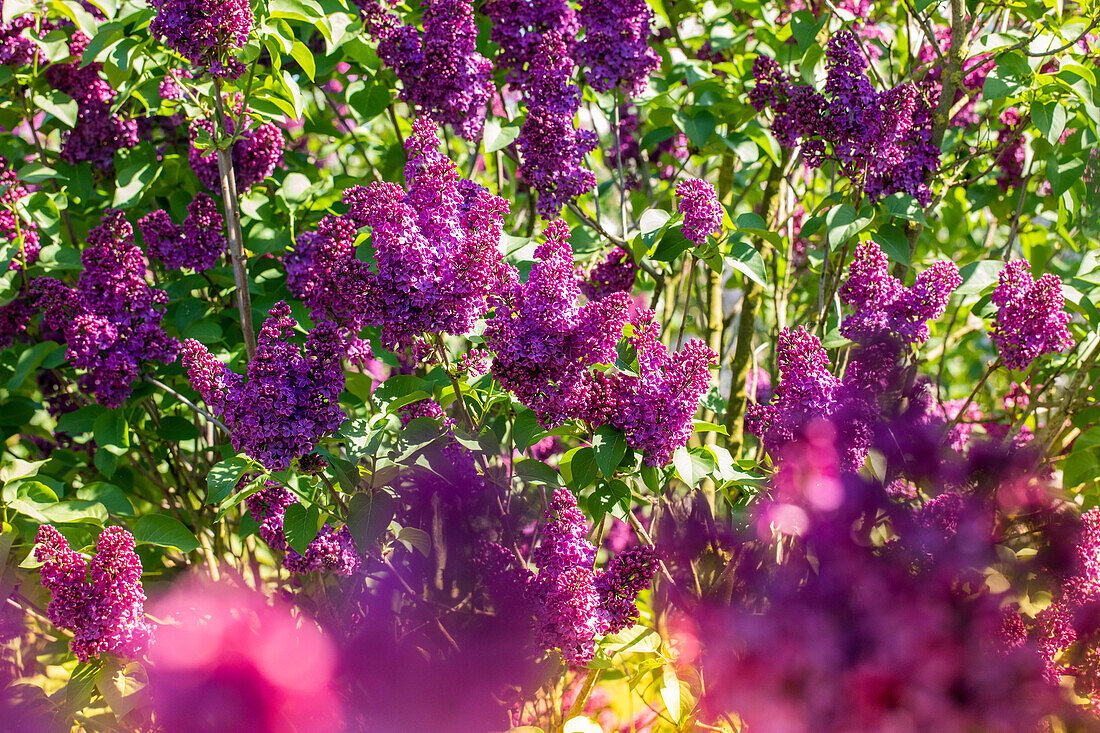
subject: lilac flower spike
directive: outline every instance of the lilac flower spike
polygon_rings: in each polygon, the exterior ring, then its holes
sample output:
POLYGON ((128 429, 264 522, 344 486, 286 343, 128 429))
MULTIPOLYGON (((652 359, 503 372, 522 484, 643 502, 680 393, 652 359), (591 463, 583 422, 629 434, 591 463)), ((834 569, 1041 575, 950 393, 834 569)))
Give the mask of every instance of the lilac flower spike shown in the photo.
POLYGON ((1030 273, 1030 264, 1025 260, 1015 260, 1006 264, 999 277, 999 284, 990 298, 999 308, 990 335, 1006 365, 1012 369, 1025 370, 1039 356, 1064 350, 1073 346, 1074 341, 1066 326, 1071 316, 1065 311, 1060 279, 1052 273, 1043 274, 1037 282, 1030 273))
POLYGON ((605 92, 617 87, 629 96, 637 96, 645 91, 649 77, 659 64, 658 56, 649 46, 653 13, 645 0, 582 0, 578 17, 585 30, 584 38, 578 43, 578 60, 587 70, 587 80, 590 86, 597 91, 605 92))
POLYGON ((227 249, 227 240, 222 232, 223 219, 213 199, 200 191, 188 206, 188 214, 182 226, 173 224, 167 211, 156 210, 138 221, 149 254, 161 261, 168 270, 187 268, 199 271, 213 267, 227 249))
POLYGON ((721 229, 723 209, 714 186, 708 182, 700 179, 689 179, 679 183, 676 187, 675 191, 683 218, 683 235, 697 245, 703 245, 707 236, 718 233, 721 229))
POLYGON ((150 0, 157 10, 157 14, 150 26, 151 31, 162 38, 169 47, 177 51, 195 66, 205 67, 215 76, 235 78, 245 69, 242 63, 227 56, 246 42, 254 24, 254 18, 248 0, 150 0))

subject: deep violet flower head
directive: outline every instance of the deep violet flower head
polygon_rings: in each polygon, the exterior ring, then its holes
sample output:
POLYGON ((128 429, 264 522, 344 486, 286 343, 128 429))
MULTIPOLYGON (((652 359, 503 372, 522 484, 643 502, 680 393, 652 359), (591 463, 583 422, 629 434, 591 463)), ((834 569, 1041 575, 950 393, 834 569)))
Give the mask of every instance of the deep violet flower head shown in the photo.
POLYGON ((584 164, 584 156, 598 146, 598 137, 591 131, 577 129, 574 121, 580 105, 580 90, 571 80, 574 68, 563 34, 556 32, 546 32, 535 51, 523 89, 527 110, 527 116, 516 143, 522 157, 518 173, 539 193, 537 207, 540 216, 546 219, 556 218, 564 204, 595 187, 596 177, 584 164))
POLYGON ((626 96, 637 96, 644 92, 649 78, 660 62, 657 55, 649 46, 653 13, 645 0, 581 0, 578 18, 584 29, 584 35, 577 47, 577 61, 585 67, 588 84, 597 91, 606 92, 618 87, 626 96))
POLYGON ((25 295, 19 294, 12 301, 0 307, 0 351, 8 348, 16 338, 24 334, 33 316, 37 314, 39 310, 36 303, 37 297, 32 294, 25 295))
POLYGON ((887 334, 906 343, 922 343, 930 337, 927 322, 943 315, 952 291, 962 283, 957 265, 949 261, 941 261, 919 274, 911 288, 907 288, 889 273, 888 257, 877 244, 869 241, 858 244, 849 271, 849 276, 840 290, 841 301, 854 309, 854 313, 846 317, 842 323, 841 334, 854 341, 866 342, 887 334))
POLYGON ((43 563, 40 572, 43 586, 52 593, 46 614, 54 625, 71 631, 74 636, 70 646, 74 654, 82 661, 107 652, 133 658, 140 656, 150 643, 151 626, 145 619, 144 605, 145 597, 141 584, 142 567, 135 550, 135 541, 130 532, 121 527, 107 527, 96 541, 96 554, 90 563, 70 548, 66 539, 51 525, 41 525, 36 536, 35 558, 43 563))
POLYGON ((402 84, 402 98, 412 107, 427 115, 440 124, 449 124, 466 140, 476 140, 481 133, 487 104, 494 90, 491 74, 492 62, 476 51, 477 30, 471 0, 427 0, 423 3, 422 32, 413 26, 405 25, 385 33, 378 47, 379 57, 394 70, 402 84))
POLYGON ((308 545, 304 554, 300 554, 288 545, 284 532, 285 513, 288 508, 299 503, 289 490, 275 482, 268 482, 265 488, 247 497, 246 504, 252 518, 260 524, 259 536, 274 550, 286 552, 282 565, 293 572, 306 573, 313 571, 328 572, 344 576, 352 575, 359 567, 361 562, 347 527, 334 528, 326 524, 308 545))
POLYGON ((701 179, 688 179, 677 184, 675 192, 683 219, 683 235, 698 246, 704 244, 707 236, 718 233, 721 229, 723 209, 713 185, 701 179))
POLYGON ((1039 356, 1064 350, 1073 346, 1074 341, 1066 326, 1071 316, 1065 311, 1060 279, 1052 273, 1046 273, 1036 281, 1030 273, 1030 264, 1025 260, 1014 260, 1006 264, 999 277, 999 282, 990 299, 999 308, 990 335, 1006 365, 1012 369, 1025 370, 1039 356))
POLYGON ((75 368, 82 371, 77 382, 81 389, 94 395, 97 402, 109 407, 120 407, 128 397, 144 361, 173 362, 179 345, 165 333, 160 323, 168 298, 166 293, 146 284, 147 260, 133 241, 133 229, 119 210, 107 209, 101 223, 89 233, 81 258, 84 268, 74 289, 53 278, 38 278, 31 287, 44 311, 43 326, 62 332, 68 346, 67 357, 75 368))
POLYGON ((323 320, 310 331, 301 349, 289 340, 291 330, 297 325, 286 302, 279 302, 271 310, 259 334, 256 352, 247 367, 247 380, 232 372, 197 341, 189 339, 183 343, 182 359, 192 385, 214 412, 221 414, 230 432, 234 447, 259 461, 270 471, 286 470, 294 460, 310 452, 321 437, 333 433, 343 422, 345 415, 338 402, 344 383, 342 363, 344 340, 337 327, 323 320))
MULTIPOLYGON (((245 129, 233 143, 231 154, 238 194, 242 195, 253 186, 268 177, 283 160, 284 137, 280 129, 271 122, 245 129)), ((198 120, 191 125, 192 142, 188 155, 189 164, 203 185, 212 191, 221 192, 221 186, 216 152, 213 148, 203 149, 196 147, 194 141, 198 130, 204 130, 210 137, 214 136, 214 123, 209 120, 198 120)), ((233 135, 235 124, 232 119, 227 119, 228 132, 233 135)))
POLYGON ((428 333, 467 334, 489 309, 489 299, 504 290, 514 277, 514 270, 504 263, 499 242, 508 201, 460 178, 456 165, 440 152, 436 127, 428 118, 419 118, 406 142, 409 157, 406 165, 407 193, 394 183, 374 183, 369 188, 355 187, 344 192, 344 200, 350 207, 344 221, 329 224, 336 236, 321 232, 314 244, 313 271, 316 282, 306 300, 312 308, 325 307, 338 311, 336 317, 351 317, 354 331, 367 324, 378 327, 384 347, 409 346, 428 333), (354 263, 354 231, 362 226, 371 226, 376 270, 368 271, 354 263), (354 293, 354 303, 333 308, 328 304, 346 297, 354 293))
POLYGON ((0 155, 0 243, 13 243, 19 245, 19 250, 13 253, 10 269, 18 270, 37 261, 41 246, 36 222, 29 221, 15 211, 19 201, 28 195, 27 189, 18 179, 17 171, 0 155))
POLYGON ((150 0, 158 12, 150 26, 151 32, 162 38, 168 46, 182 55, 194 66, 207 68, 214 76, 237 78, 245 68, 241 62, 230 57, 231 52, 246 42, 254 24, 254 19, 248 0, 150 0))
POLYGON ((270 600, 255 591, 229 585, 187 580, 157 603, 153 610, 157 617, 168 621, 160 629, 150 657, 149 674, 150 691, 159 726, 168 733, 214 733, 218 731, 250 729, 267 731, 294 730, 313 733, 342 729, 343 710, 334 685, 337 661, 336 649, 317 624, 279 600, 270 600))
POLYGON ((581 292, 590 300, 598 300, 610 294, 620 292, 630 293, 633 289, 636 280, 638 269, 631 254, 616 245, 608 251, 604 258, 591 268, 580 284, 581 292))
POLYGON ((485 343, 494 354, 492 375, 524 404, 536 412, 544 425, 555 425, 565 420, 582 416, 586 411, 592 383, 590 368, 596 364, 613 362, 616 356, 615 348, 628 317, 631 299, 625 292, 611 293, 604 298, 579 305, 580 294, 566 223, 557 219, 546 226, 544 243, 535 250, 535 262, 526 283, 515 285, 504 294, 484 332, 485 343))
POLYGON ((529 64, 533 63, 543 35, 552 31, 558 33, 565 39, 577 38, 579 30, 576 14, 568 0, 488 0, 479 10, 493 22, 489 38, 501 47, 494 61, 498 69, 508 69, 508 83, 522 86, 526 79, 529 64))
POLYGON ((182 226, 173 224, 167 210, 157 210, 142 218, 138 223, 149 254, 161 262, 169 271, 184 268, 200 271, 214 266, 227 249, 227 242, 223 232, 223 219, 213 199, 205 193, 199 192, 187 207, 187 216, 182 226))

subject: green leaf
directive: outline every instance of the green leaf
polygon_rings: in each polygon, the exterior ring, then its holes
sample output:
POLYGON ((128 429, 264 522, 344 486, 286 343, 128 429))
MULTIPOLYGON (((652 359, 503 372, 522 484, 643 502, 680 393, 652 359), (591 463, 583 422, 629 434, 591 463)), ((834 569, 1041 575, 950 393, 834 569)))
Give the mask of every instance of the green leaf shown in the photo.
POLYGON ((36 95, 34 100, 38 107, 47 112, 69 128, 73 128, 76 124, 78 112, 78 105, 72 98, 59 91, 52 91, 48 96, 42 95, 36 95))
POLYGON ((497 117, 490 117, 485 120, 483 135, 483 141, 485 152, 489 153, 504 149, 515 141, 521 130, 520 126, 497 117))
POLYGON ((987 76, 983 85, 983 100, 994 100, 1013 96, 1024 89, 1031 74, 1031 70, 1025 57, 1016 51, 997 56, 996 66, 987 76))
POLYGON ((791 20, 792 35, 798 45, 800 52, 804 54, 815 41, 818 33, 829 19, 829 13, 822 13, 819 21, 810 11, 800 10, 793 14, 791 20))
POLYGON ((22 352, 17 360, 14 373, 7 383, 7 390, 11 393, 20 388, 28 375, 39 367, 49 354, 60 348, 60 344, 52 341, 44 341, 22 352))
POLYGON ((94 482, 77 490, 77 499, 100 502, 111 514, 123 517, 131 517, 135 515, 133 506, 123 490, 115 485, 103 482, 94 482))
POLYGON ((51 179, 58 178, 59 176, 58 172, 52 168, 36 162, 24 166, 19 170, 18 175, 19 179, 25 182, 35 184, 39 184, 51 179))
POLYGON ((97 686, 116 718, 122 719, 137 706, 142 697, 141 692, 147 685, 147 678, 143 667, 137 662, 132 662, 121 668, 119 663, 112 662, 104 665, 96 680, 97 686))
POLYGON ((268 6, 268 15, 273 18, 287 18, 312 23, 323 18, 325 14, 320 5, 313 0, 271 0, 268 6))
POLYGON ((167 441, 176 442, 195 439, 200 436, 199 431, 191 421, 179 416, 170 415, 162 418, 161 423, 156 429, 157 435, 167 441))
POLYGON ((212 467, 206 478, 208 491, 206 504, 218 504, 225 500, 234 489, 248 466, 248 460, 238 455, 220 462, 212 467))
POLYGON ((369 421, 364 419, 356 418, 345 421, 338 433, 345 440, 345 449, 351 461, 357 461, 364 456, 374 456, 378 451, 385 433, 385 426, 383 425, 371 431, 369 421))
POLYGON ((670 718, 678 724, 682 716, 681 703, 681 690, 674 666, 665 663, 662 667, 662 681, 660 694, 670 718))
POLYGON ((767 272, 761 254, 747 242, 738 240, 732 242, 729 253, 724 259, 732 267, 754 282, 766 288, 767 283, 767 272))
POLYGON ((705 146, 716 129, 717 119, 708 109, 695 109, 693 110, 684 110, 676 114, 676 118, 684 132, 695 147, 701 149, 705 146))
POLYGON ((311 82, 315 81, 316 68, 316 64, 313 53, 305 44, 298 40, 295 40, 290 52, 290 54, 298 63, 309 78, 311 82))
POLYGON ((533 445, 547 435, 547 431, 539 424, 537 414, 532 410, 525 408, 517 408, 517 413, 513 425, 513 436, 515 448, 521 451, 533 445))
POLYGON ((890 216, 916 222, 924 222, 924 214, 923 209, 914 197, 906 193, 898 192, 884 199, 885 209, 890 216))
POLYGON ((693 489, 704 478, 712 474, 717 466, 714 455, 702 448, 693 449, 689 451, 686 447, 682 447, 673 452, 673 466, 683 482, 693 489))
POLYGON ((31 12, 36 8, 37 4, 34 0, 5 0, 2 5, 2 22, 6 24, 11 22, 11 20, 26 13, 31 12))
POLYGON ((17 458, 15 459, 6 459, 0 467, 0 485, 19 479, 31 477, 37 475, 39 468, 48 461, 42 461, 30 462, 17 458))
POLYGON ((193 533, 181 522, 173 517, 159 514, 150 514, 141 517, 136 524, 133 534, 137 543, 176 549, 185 553, 191 552, 198 548, 200 544, 193 533))
POLYGON ((307 508, 299 503, 293 503, 286 508, 284 519, 284 531, 288 544, 302 556, 306 553, 309 545, 317 536, 319 532, 320 510, 315 506, 307 508))
POLYGON ((640 218, 639 225, 641 238, 647 249, 655 242, 658 236, 671 217, 670 213, 664 210, 651 208, 644 211, 640 218))
POLYGON ((369 493, 358 493, 352 496, 348 504, 348 512, 347 525, 357 548, 361 554, 367 554, 382 535, 395 515, 395 503, 393 497, 385 490, 377 489, 369 493))
POLYGON ((558 472, 552 467, 535 459, 522 459, 515 462, 513 468, 515 475, 532 484, 542 484, 554 487, 562 486, 562 479, 558 472))
POLYGON ((606 425, 599 428, 593 437, 592 444, 596 462, 602 474, 607 478, 612 477, 625 456, 628 445, 622 430, 606 425))
POLYGON ((631 492, 629 486, 623 481, 617 479, 601 483, 593 494, 589 501, 589 508, 593 515, 597 516, 602 513, 611 511, 617 505, 623 507, 625 511, 629 511, 631 492))
POLYGON ((825 218, 827 229, 827 241, 830 249, 836 249, 865 228, 871 223, 873 216, 863 215, 858 212, 849 204, 841 204, 830 209, 825 218))
POLYGON ((568 486, 575 491, 579 491, 593 483, 599 472, 593 449, 587 446, 570 449, 562 458, 559 465, 559 469, 568 486))
POLYGON ((96 420, 108 409, 100 405, 94 404, 83 407, 60 417, 57 424, 58 431, 75 436, 91 432, 96 420))
POLYGON ((419 551, 423 556, 427 557, 431 548, 431 539, 427 532, 418 528, 410 527, 403 527, 397 534, 396 539, 419 551))
POLYGON ((1037 128, 1052 145, 1058 145, 1060 137, 1065 129, 1067 118, 1066 108, 1060 103, 1054 101, 1031 105, 1031 114, 1037 128))
POLYGON ((999 274, 1004 265, 1000 260, 983 260, 963 265, 958 272, 962 278, 962 283, 953 293, 962 296, 979 294, 998 282, 999 274))
POLYGON ((112 205, 117 208, 127 208, 133 205, 139 200, 147 186, 153 181, 156 171, 152 165, 138 162, 124 167, 117 175, 117 184, 112 205))
POLYGON ((348 89, 347 97, 348 103, 351 108, 363 122, 369 121, 386 110, 391 100, 391 92, 385 85, 378 83, 353 82, 348 89))
POLYGON ((65 524, 70 523, 89 523, 102 527, 108 520, 108 513, 103 504, 98 501, 86 500, 76 500, 59 502, 41 509, 41 513, 48 518, 51 523, 65 524))
POLYGON ((70 678, 66 686, 66 706, 69 711, 77 712, 88 706, 96 689, 96 681, 100 671, 100 663, 98 659, 94 659, 87 662, 78 663, 71 673, 70 678))
POLYGON ((111 409, 98 416, 93 425, 93 437, 98 447, 107 448, 115 455, 120 455, 130 448, 129 427, 126 421, 124 413, 121 409, 111 409))

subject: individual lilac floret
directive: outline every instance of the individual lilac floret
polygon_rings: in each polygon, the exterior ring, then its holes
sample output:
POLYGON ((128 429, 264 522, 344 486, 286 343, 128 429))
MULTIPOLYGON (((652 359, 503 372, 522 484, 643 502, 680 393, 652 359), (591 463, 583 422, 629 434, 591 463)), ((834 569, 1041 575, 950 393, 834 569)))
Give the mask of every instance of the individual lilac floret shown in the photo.
POLYGON ((346 418, 337 401, 345 383, 342 362, 344 340, 336 326, 324 320, 311 330, 302 349, 289 341, 290 331, 297 325, 286 302, 279 302, 272 309, 259 334, 256 352, 247 367, 247 381, 215 360, 203 344, 190 339, 183 343, 182 360, 192 384, 212 409, 222 414, 235 449, 243 451, 272 471, 286 470, 299 457, 311 451, 321 437, 333 433, 346 418))
POLYGON ((423 4, 422 33, 412 26, 402 26, 386 33, 379 44, 378 56, 393 69, 402 83, 402 97, 410 106, 419 110, 441 124, 449 124, 466 140, 476 140, 481 133, 487 104, 495 88, 491 78, 492 62, 476 51, 477 29, 470 0, 426 0, 423 4))
POLYGON ((527 116, 516 143, 521 155, 519 175, 538 192, 537 210, 544 219, 557 218, 563 205, 594 187, 596 183, 595 175, 584 164, 584 156, 598 146, 598 137, 591 131, 576 129, 574 120, 580 105, 580 90, 571 80, 574 67, 563 36, 556 31, 544 34, 538 46, 523 88, 527 109, 527 116))
POLYGON ((275 482, 268 482, 265 488, 247 497, 246 502, 252 518, 260 524, 259 536, 273 549, 286 552, 283 563, 285 567, 293 572, 305 573, 314 571, 329 572, 344 576, 351 576, 358 568, 361 561, 356 551, 348 528, 344 526, 337 530, 326 524, 318 534, 309 544, 303 556, 289 547, 284 534, 284 520, 287 507, 298 503, 290 491, 275 482))
POLYGON ((675 190, 683 220, 682 232, 685 238, 701 246, 706 240, 707 236, 718 233, 721 229, 723 209, 713 185, 701 179, 689 179, 679 183, 675 190))
POLYGON ((122 527, 109 527, 101 533, 96 543, 96 555, 89 564, 79 553, 72 551, 65 538, 51 525, 41 525, 36 537, 35 558, 44 563, 40 571, 42 583, 53 595, 46 611, 52 624, 73 632, 72 651, 82 661, 107 652, 137 658, 148 647, 152 628, 145 619, 144 606, 145 596, 141 584, 142 567, 137 555, 133 536, 122 527))
POLYGON ((650 76, 660 63, 657 55, 649 46, 653 13, 645 0, 582 0, 578 17, 585 30, 584 38, 579 42, 577 56, 579 62, 585 67, 588 84, 597 91, 606 92, 618 87, 626 96, 636 96, 644 92, 650 76))
POLYGON ((590 397, 592 378, 589 370, 596 364, 613 362, 616 357, 615 347, 620 338, 629 313, 630 299, 626 293, 612 293, 601 299, 579 305, 580 290, 576 278, 568 227, 562 220, 550 222, 545 231, 546 241, 537 248, 528 281, 505 292, 484 332, 485 342, 494 353, 493 376, 522 402, 537 413, 542 424, 550 426, 585 414, 590 397))
POLYGON ((1030 264, 1025 260, 1015 260, 1006 264, 999 277, 999 284, 990 298, 999 308, 990 335, 1006 365, 1012 369, 1025 370, 1039 356, 1064 350, 1073 346, 1074 341, 1066 326, 1071 317, 1065 310, 1060 278, 1048 272, 1036 281, 1030 273, 1030 264))
POLYGON ((18 179, 17 171, 0 155, 0 242, 17 244, 20 248, 13 254, 10 269, 19 270, 36 262, 41 249, 41 245, 37 228, 37 224, 18 215, 15 211, 19 201, 28 195, 28 191, 18 179))
POLYGON ((227 249, 227 241, 222 232, 223 220, 213 199, 200 191, 188 206, 188 214, 182 226, 173 224, 167 211, 157 210, 138 221, 149 254, 157 259, 169 270, 176 270, 186 267, 200 272, 215 265, 227 249))
POLYGON ((440 152, 435 125, 427 118, 417 119, 405 146, 410 154, 406 165, 407 193, 394 183, 374 183, 370 188, 355 187, 344 192, 349 211, 345 219, 351 230, 343 232, 344 223, 333 222, 330 227, 342 229, 340 235, 331 238, 332 248, 329 254, 329 239, 319 237, 315 243, 312 268, 318 279, 306 301, 314 308, 355 295, 356 303, 347 305, 356 332, 361 324, 379 327, 381 341, 386 348, 418 344, 426 333, 467 334, 489 309, 489 299, 503 291, 515 272, 504 261, 498 245, 509 202, 461 179, 455 163, 440 152), (354 263, 354 231, 362 226, 371 226, 376 269, 370 272, 354 263))
POLYGON ((610 294, 620 292, 630 293, 634 287, 638 269, 630 253, 616 246, 587 273, 587 277, 579 283, 582 293, 590 300, 598 300, 610 294))
POLYGON ((911 288, 906 288, 897 279, 890 275, 888 257, 877 244, 869 241, 858 245, 849 270, 849 277, 840 290, 841 301, 856 311, 844 319, 840 331, 845 337, 855 341, 870 342, 887 334, 905 343, 924 343, 930 336, 927 322, 943 315, 951 293, 963 282, 956 264, 949 261, 941 261, 919 274, 911 288))
POLYGON ((143 253, 133 242, 133 229, 119 210, 107 209, 100 225, 89 232, 81 258, 84 268, 74 289, 53 278, 39 278, 33 285, 44 311, 43 326, 62 333, 68 345, 67 357, 75 368, 83 371, 78 380, 81 389, 93 394, 99 403, 109 407, 120 407, 128 397, 144 361, 173 362, 179 345, 163 331, 160 323, 168 298, 165 292, 149 286, 146 281, 148 265, 143 253))
POLYGON ((534 61, 539 44, 544 34, 551 31, 560 33, 563 38, 576 38, 580 32, 575 12, 567 0, 488 0, 481 8, 481 12, 493 22, 489 38, 501 48, 494 60, 497 68, 508 70, 507 80, 514 85, 522 86, 526 80, 528 65, 534 61))
MULTIPOLYGON (((284 135, 274 124, 268 123, 254 128, 245 129, 233 144, 231 154, 238 194, 242 195, 253 186, 270 176, 283 159, 284 135)), ((202 184, 212 191, 221 192, 219 169, 216 154, 213 148, 199 149, 192 143, 188 155, 189 164, 202 184)), ((196 137, 196 130, 202 129, 213 138, 214 124, 209 120, 199 120, 192 124, 192 138, 196 137)), ((228 124, 230 134, 234 132, 235 124, 230 118, 228 124)))
POLYGON ((149 0, 158 12, 150 26, 151 32, 162 38, 168 46, 182 55, 195 66, 206 68, 215 76, 237 78, 243 70, 243 63, 229 57, 231 51, 244 45, 254 24, 254 19, 248 0, 149 0))

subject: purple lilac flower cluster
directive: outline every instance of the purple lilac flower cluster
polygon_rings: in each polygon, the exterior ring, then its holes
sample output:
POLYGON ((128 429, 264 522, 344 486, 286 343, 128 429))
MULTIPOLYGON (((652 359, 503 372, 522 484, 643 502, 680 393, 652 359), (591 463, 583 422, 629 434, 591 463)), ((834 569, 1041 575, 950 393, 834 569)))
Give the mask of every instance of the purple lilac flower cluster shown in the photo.
POLYGON ((12 301, 0 307, 0 351, 8 348, 16 338, 24 334, 32 318, 40 310, 36 307, 37 297, 33 294, 19 294, 12 301))
POLYGON ((18 202, 28 195, 27 189, 18 179, 17 173, 5 158, 0 157, 0 242, 18 244, 18 250, 13 252, 10 269, 19 270, 36 262, 41 249, 41 245, 36 224, 23 218, 17 211, 18 202))
POLYGON ((990 335, 1006 365, 1012 369, 1024 370, 1039 356, 1064 350, 1073 346, 1074 341, 1067 328, 1071 316, 1064 309, 1064 299, 1059 278, 1052 273, 1046 273, 1036 281, 1030 273, 1030 264, 1025 260, 1015 260, 1006 264, 999 277, 999 282, 990 299, 999 308, 990 335))
POLYGON ((868 342, 889 334, 905 343, 924 343, 930 336, 927 322, 943 315, 951 293, 963 282, 956 264, 949 261, 938 262, 918 275, 912 287, 906 288, 888 272, 888 257, 876 243, 868 241, 858 245, 850 266, 848 278, 840 290, 841 301, 854 309, 854 313, 844 318, 840 332, 852 341, 868 342))
POLYGON ((344 341, 337 327, 323 320, 309 332, 303 350, 289 341, 290 331, 297 325, 286 302, 279 302, 271 310, 259 334, 256 352, 247 367, 247 380, 232 372, 197 341, 189 339, 183 343, 182 359, 193 387, 201 394, 212 410, 223 415, 235 448, 243 451, 273 471, 286 470, 295 459, 310 452, 320 438, 338 429, 345 417, 337 399, 345 384, 342 363, 344 341))
POLYGON ((450 124, 465 140, 477 140, 481 133, 486 107, 494 89, 491 75, 493 63, 476 51, 477 30, 471 0, 426 0, 423 4, 422 33, 413 26, 406 25, 386 30, 378 46, 379 57, 393 69, 402 83, 402 96, 408 104, 426 114, 440 124, 450 124))
MULTIPOLYGON (((276 125, 268 123, 257 127, 245 129, 232 145, 231 155, 238 193, 242 195, 253 186, 268 177, 283 160, 284 136, 276 125)), ((221 187, 217 157, 214 148, 200 149, 192 143, 188 156, 190 166, 204 186, 211 190, 221 192, 221 187)), ((203 129, 209 136, 214 137, 214 123, 209 120, 200 120, 193 123, 191 130, 192 139, 196 138, 196 130, 203 129)), ((234 134, 235 124, 232 119, 227 119, 228 133, 234 134)))
POLYGON ((707 236, 720 232, 723 213, 723 209, 714 186, 707 181, 692 178, 682 181, 676 186, 675 194, 679 201, 679 206, 683 221, 682 231, 685 237, 697 245, 705 244, 707 236))
MULTIPOLYGON (((29 64, 36 58, 36 44, 23 32, 35 28, 35 15, 31 13, 23 13, 14 17, 8 22, 0 24, 0 66, 20 67, 29 64)), ((0 1, 0 8, 4 5, 0 1)))
POLYGON ((577 59, 586 69, 587 82, 594 90, 604 92, 617 88, 629 96, 638 96, 645 91, 649 77, 659 64, 658 56, 649 46, 653 13, 645 0, 581 0, 578 17, 585 30, 584 36, 577 45, 577 59))
POLYGON ((501 47, 494 61, 498 69, 508 69, 508 82, 522 87, 526 80, 528 68, 535 60, 542 37, 549 32, 555 32, 563 38, 576 38, 579 32, 576 14, 568 0, 488 0, 481 9, 482 13, 492 21, 490 39, 501 47))
POLYGON ((241 62, 228 56, 232 50, 240 47, 246 42, 254 24, 254 19, 248 0, 150 0, 158 12, 150 26, 151 32, 161 37, 169 47, 181 54, 194 66, 207 69, 215 76, 234 78, 239 77, 245 66, 241 62))
POLYGON ((615 349, 629 314, 630 298, 626 292, 611 293, 601 299, 578 305, 581 290, 577 282, 567 224, 557 219, 546 226, 544 243, 535 250, 535 262, 526 283, 515 285, 505 293, 484 333, 485 342, 495 356, 492 368, 493 376, 522 402, 536 412, 544 426, 585 415, 591 398, 592 378, 589 368, 596 364, 613 362, 616 357, 615 349))
POLYGON ((581 292, 590 300, 599 300, 613 293, 623 292, 630 293, 633 289, 636 280, 638 269, 631 254, 618 246, 614 246, 608 252, 605 257, 589 270, 586 277, 580 282, 581 292))
POLYGON ((108 82, 100 76, 102 64, 94 62, 82 67, 80 60, 90 40, 79 31, 74 31, 69 47, 70 54, 77 59, 68 63, 51 64, 46 70, 46 79, 53 88, 66 94, 77 102, 78 110, 76 126, 64 136, 60 156, 67 162, 74 164, 87 160, 100 169, 112 170, 116 150, 134 147, 139 142, 137 122, 111 113, 111 106, 117 94, 108 82))
POLYGON ((1000 114, 999 121, 1005 126, 997 132, 996 146, 1000 151, 995 163, 1000 169, 995 181, 1003 192, 1021 185, 1024 181, 1024 165, 1026 158, 1026 147, 1023 133, 1020 127, 1022 117, 1017 107, 1010 107, 1000 114))
POLYGON ((42 583, 53 595, 46 611, 51 623, 74 633, 70 648, 82 662, 106 652, 137 658, 149 645, 152 628, 145 619, 144 606, 145 596, 141 584, 142 567, 137 555, 133 536, 122 527, 107 527, 96 541, 96 554, 90 563, 70 548, 65 538, 51 525, 41 525, 36 537, 35 558, 44 563, 40 571, 42 583))
POLYGON ((76 369, 84 370, 77 381, 81 389, 92 393, 100 404, 119 408, 125 401, 144 361, 174 362, 179 345, 161 328, 162 311, 168 299, 167 293, 146 284, 148 264, 140 248, 134 244, 132 228, 119 210, 108 209, 99 225, 89 232, 81 258, 84 268, 74 289, 53 278, 40 278, 31 285, 44 312, 43 326, 61 332, 68 345, 67 357, 76 369))
POLYGON ((527 110, 527 116, 516 143, 520 152, 519 175, 539 193, 537 205, 539 214, 546 219, 554 219, 566 203, 593 188, 596 183, 595 175, 584 164, 584 156, 598 146, 598 137, 592 131, 576 129, 574 120, 580 105, 580 90, 571 80, 574 67, 563 35, 558 32, 546 32, 537 47, 523 88, 527 110))
POLYGON ((426 117, 416 121, 406 144, 409 155, 405 172, 409 185, 407 193, 394 183, 377 183, 368 188, 356 187, 344 192, 344 201, 350 206, 344 222, 330 221, 330 229, 340 229, 341 235, 315 240, 311 271, 317 281, 308 300, 313 308, 354 292, 357 302, 346 310, 353 310, 353 331, 366 324, 378 326, 384 347, 412 345, 427 333, 467 334, 488 310, 490 297, 503 291, 515 272, 503 262, 499 242, 508 201, 460 178, 456 165, 440 152, 435 125, 426 117), (364 226, 371 226, 376 270, 370 272, 354 263, 354 230, 364 226), (348 288, 333 298, 337 287, 348 288))
POLYGON ((173 224, 167 210, 157 210, 142 218, 138 223, 149 254, 158 260, 169 270, 176 270, 186 267, 199 272, 215 265, 227 249, 226 239, 222 232, 223 220, 213 199, 205 193, 199 192, 187 207, 187 216, 182 226, 173 224))
POLYGON ((808 166, 817 167, 828 156, 826 142, 846 175, 860 186, 870 198, 875 199, 897 192, 909 193, 925 206, 932 200, 928 180, 939 168, 939 152, 931 143, 932 110, 912 84, 906 84, 881 92, 874 92, 865 73, 867 65, 856 39, 850 32, 842 31, 830 38, 826 53, 828 69, 824 95, 784 74, 776 62, 759 56, 752 67, 757 83, 749 95, 750 101, 758 111, 771 107, 775 116, 771 129, 784 147, 801 144, 808 166))
POLYGON ((260 524, 259 535, 274 550, 286 552, 283 561, 284 567, 293 572, 306 573, 313 571, 332 572, 338 575, 347 576, 354 574, 361 564, 348 528, 344 525, 337 530, 326 524, 308 546, 304 555, 300 554, 288 545, 284 532, 284 520, 287 507, 299 503, 291 492, 277 483, 268 481, 265 488, 247 497, 246 504, 253 519, 260 524))

